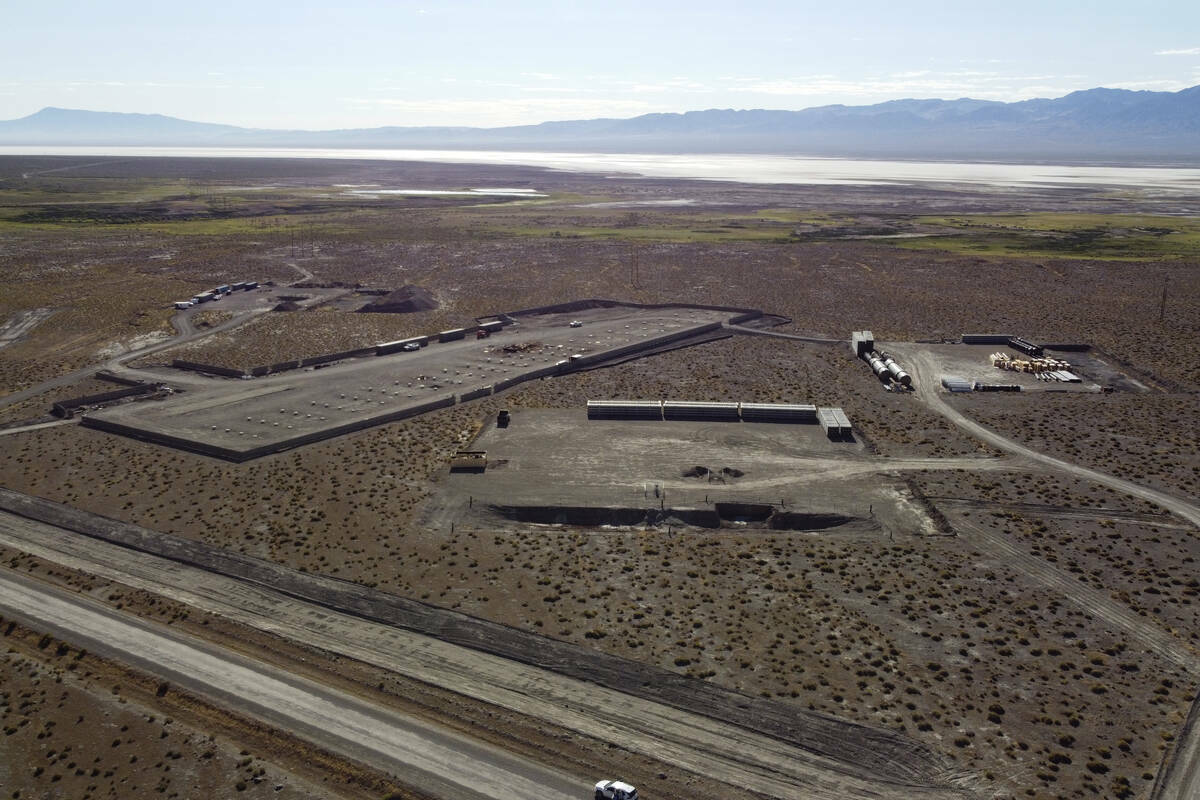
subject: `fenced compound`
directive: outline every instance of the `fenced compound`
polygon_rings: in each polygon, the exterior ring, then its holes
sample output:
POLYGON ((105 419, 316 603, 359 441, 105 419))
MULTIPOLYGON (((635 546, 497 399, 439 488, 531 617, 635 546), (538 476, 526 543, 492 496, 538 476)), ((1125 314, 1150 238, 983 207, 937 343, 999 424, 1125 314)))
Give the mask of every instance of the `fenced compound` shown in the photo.
POLYGON ((743 318, 746 310, 720 311, 695 307, 644 307, 607 301, 588 301, 586 309, 559 316, 518 312, 481 322, 477 327, 446 330, 448 341, 412 350, 404 345, 437 342, 419 337, 254 368, 249 376, 241 370, 183 362, 178 365, 233 378, 264 377, 256 382, 214 381, 211 387, 189 390, 184 398, 137 409, 114 408, 86 417, 84 425, 234 461, 243 461, 500 392, 524 382, 595 368, 648 353, 665 345, 684 346, 720 330, 728 314, 743 318), (302 367, 329 367, 318 372, 296 373, 302 367), (488 337, 465 336, 465 331, 488 331, 488 337), (490 331, 503 330, 503 343, 497 343, 490 331))

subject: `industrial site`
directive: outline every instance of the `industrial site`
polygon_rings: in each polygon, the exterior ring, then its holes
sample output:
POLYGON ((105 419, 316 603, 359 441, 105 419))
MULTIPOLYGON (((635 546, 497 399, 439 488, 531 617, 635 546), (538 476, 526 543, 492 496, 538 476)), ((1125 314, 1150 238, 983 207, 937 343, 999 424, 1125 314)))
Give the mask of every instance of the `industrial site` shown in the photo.
POLYGON ((941 186, 804 187, 605 176, 511 166, 243 159, 0 159, 0 225, 10 246, 0 256, 0 572, 0 785, 13 797, 252 797, 443 800, 509 796, 683 798, 1140 798, 1194 798, 1200 761, 1200 464, 1195 431, 1200 374, 1190 353, 1200 326, 1200 274, 1191 242, 1111 257, 1104 238, 1192 235, 1184 196, 1113 195, 1099 187, 1008 192, 941 186), (344 187, 363 184, 407 186, 425 194, 364 196, 344 187), (518 186, 511 197, 453 193, 454 186, 518 186), (1072 249, 1085 216, 1091 249, 1072 249), (91 202, 82 222, 62 198, 91 202))

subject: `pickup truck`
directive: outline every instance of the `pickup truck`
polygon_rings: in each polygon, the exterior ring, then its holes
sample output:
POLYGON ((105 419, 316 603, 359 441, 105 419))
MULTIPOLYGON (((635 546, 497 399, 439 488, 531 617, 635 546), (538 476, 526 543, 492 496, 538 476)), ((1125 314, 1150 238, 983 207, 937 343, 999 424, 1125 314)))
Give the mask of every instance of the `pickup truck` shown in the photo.
POLYGON ((602 780, 595 785, 595 800, 638 800, 638 791, 631 785, 620 781, 608 780, 602 780))

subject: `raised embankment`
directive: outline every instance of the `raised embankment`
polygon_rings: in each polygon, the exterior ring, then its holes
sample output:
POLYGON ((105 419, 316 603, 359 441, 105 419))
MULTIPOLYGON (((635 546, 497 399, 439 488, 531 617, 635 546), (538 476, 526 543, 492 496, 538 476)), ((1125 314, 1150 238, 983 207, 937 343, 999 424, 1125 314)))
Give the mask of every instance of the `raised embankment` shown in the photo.
POLYGON ((845 774, 901 786, 932 787, 945 785, 948 765, 925 745, 894 731, 854 723, 767 698, 751 696, 670 671, 330 577, 296 571, 285 566, 199 542, 143 528, 0 487, 0 510, 216 573, 259 584, 304 601, 380 623, 392 625, 455 644, 538 667, 731 724, 793 744, 837 763, 845 774))
POLYGON ((70 417, 77 408, 108 402, 128 397, 149 394, 159 390, 159 385, 152 383, 139 383, 115 390, 56 401, 51 405, 51 412, 56 416, 63 418, 70 417))
POLYGON ((378 425, 401 420, 455 404, 456 398, 453 394, 426 403, 407 407, 380 415, 286 439, 270 442, 256 448, 241 450, 223 447, 200 440, 176 436, 157 430, 142 428, 102 418, 85 416, 80 419, 83 426, 121 435, 153 443, 177 448, 239 463, 326 439, 351 433, 378 425))
MULTIPOLYGON (((142 426, 136 418, 120 421, 102 416, 83 416, 83 426, 229 461, 241 462, 418 415, 437 409, 494 394, 528 381, 600 367, 665 348, 703 340, 722 328, 722 322, 708 322, 616 347, 565 360, 553 365, 534 367, 491 384, 475 387, 428 402, 289 437, 273 438, 256 447, 238 447, 220 443, 217 435, 210 439, 201 431, 167 430, 149 423, 142 426)), ((594 299, 513 312, 468 328, 455 329, 454 333, 479 329, 489 331, 513 322, 515 318, 596 308, 625 307, 644 309, 690 308, 721 311, 738 320, 756 319, 763 316, 759 310, 714 306, 667 304, 651 305, 594 299)), ((252 369, 253 376, 330 363, 349 358, 387 356, 396 350, 389 344, 334 353, 252 369)), ((251 377, 241 370, 176 360, 175 366, 231 377, 251 377)))

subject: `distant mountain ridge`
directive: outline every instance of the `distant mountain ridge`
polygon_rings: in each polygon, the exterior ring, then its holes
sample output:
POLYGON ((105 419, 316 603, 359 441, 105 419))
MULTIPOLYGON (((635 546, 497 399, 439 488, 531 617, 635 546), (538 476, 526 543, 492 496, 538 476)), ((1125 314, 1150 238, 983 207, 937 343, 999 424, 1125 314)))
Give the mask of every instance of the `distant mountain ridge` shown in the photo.
POLYGON ((885 158, 1011 159, 1016 158, 1129 161, 1169 160, 1200 164, 1200 85, 1174 93, 1100 88, 1078 91, 1057 99, 1036 99, 1009 103, 964 98, 955 100, 905 99, 864 106, 829 105, 796 111, 716 109, 681 113, 654 113, 626 119, 600 118, 495 128, 447 127, 389 127, 319 131, 257 129, 182 120, 161 115, 72 110, 49 107, 24 118, 0 122, 0 145, 51 146, 122 146, 479 149, 521 149, 612 152, 730 152, 885 158))

